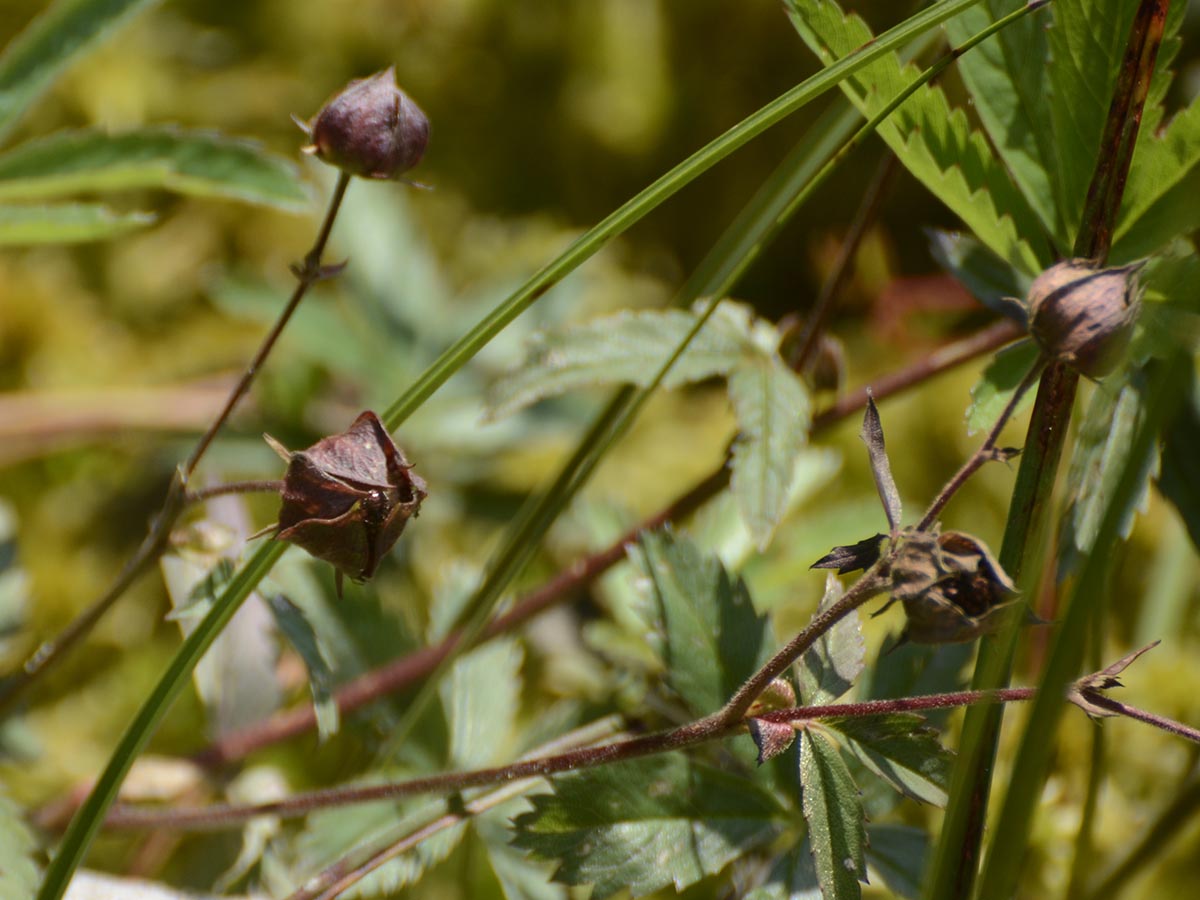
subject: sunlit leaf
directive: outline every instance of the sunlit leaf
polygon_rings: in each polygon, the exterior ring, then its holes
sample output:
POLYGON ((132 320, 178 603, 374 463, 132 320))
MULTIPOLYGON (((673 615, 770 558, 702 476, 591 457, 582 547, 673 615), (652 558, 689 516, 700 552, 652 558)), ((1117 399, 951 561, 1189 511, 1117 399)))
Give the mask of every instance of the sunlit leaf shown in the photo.
POLYGON ((0 245, 19 245, 80 243, 111 238, 145 227, 154 222, 155 218, 152 214, 143 212, 119 212, 100 204, 56 204, 26 206, 0 205, 0 245))
POLYGON ((767 622, 755 612, 747 588, 740 579, 731 579, 717 558, 705 556, 688 540, 662 531, 642 535, 640 560, 656 598, 665 625, 668 681, 698 716, 710 713, 721 707, 748 676, 754 672, 765 647, 767 622))
MULTIPOLYGON (((1052 181, 1057 170, 1054 127, 1051 114, 1052 98, 1046 88, 1046 67, 1049 53, 1046 34, 1049 11, 1039 16, 1025 16, 962 56, 955 64, 971 94, 975 111, 1012 176, 1047 231, 1054 234, 1059 226, 1052 181)), ((957 46, 1018 6, 1024 0, 985 0, 946 23, 949 39, 957 46)))
MULTIPOLYGON (((801 658, 797 665, 801 699, 805 706, 826 705, 831 703, 847 692, 865 667, 865 646, 857 612, 853 611, 824 632, 801 658)), ((825 610, 841 598, 843 591, 837 577, 831 573, 827 576, 825 592, 819 608, 825 610)))
MULTIPOLYGON (((907 168, 973 230, 977 237, 1008 263, 1033 274, 1049 261, 1049 252, 1041 238, 1041 223, 979 132, 972 130, 963 111, 950 107, 940 87, 922 87, 880 126, 878 133, 907 168)), ((846 16, 833 0, 786 0, 793 24, 809 47, 827 66, 874 39, 869 29, 856 15, 846 16)), ((845 94, 866 114, 878 112, 919 74, 915 66, 902 67, 896 55, 887 55, 840 84, 845 94)))
POLYGON ((452 766, 465 770, 506 761, 513 738, 513 731, 523 683, 521 676, 523 657, 520 647, 513 639, 492 641, 477 648, 455 662, 449 677, 443 682, 441 694, 450 729, 450 753, 452 766))
POLYGON ((627 887, 637 897, 670 885, 679 890, 717 872, 742 855, 775 839, 787 817, 775 799, 754 783, 686 759, 674 753, 580 771, 554 779, 555 794, 532 797, 533 811, 516 818, 514 844, 542 859, 558 861, 555 879, 566 884, 594 884, 592 897, 601 900, 627 887))
POLYGON ((854 717, 824 721, 826 725, 847 739, 847 747, 864 765, 899 791, 914 799, 940 806, 945 805, 953 757, 940 743, 936 732, 925 726, 922 716, 909 713, 897 713, 880 716, 854 717))
POLYGON ((60 0, 48 8, 0 52, 0 140, 4 137, 27 108, 77 56, 142 10, 154 4, 157 0, 60 0))
POLYGON ((809 835, 817 877, 825 900, 850 900, 861 897, 861 882, 866 879, 864 814, 858 791, 849 772, 836 747, 813 729, 806 729, 799 737, 803 813, 809 827, 809 835))
POLYGON ((299 179, 297 166, 253 143, 213 133, 162 127, 111 135, 96 131, 59 132, 43 139, 26 142, 0 156, 0 199, 42 199, 78 193, 148 188, 158 188, 200 196, 217 196, 290 209, 303 209, 308 199, 299 179))
POLYGON ((810 397, 804 383, 776 357, 762 357, 736 368, 729 377, 728 388, 740 433, 733 447, 731 486, 742 516, 752 537, 760 548, 764 548, 785 512, 798 457, 806 442, 811 421, 810 397))
MULTIPOLYGON (((594 385, 627 383, 642 386, 649 383, 674 346, 681 342, 696 321, 695 313, 681 310, 623 312, 594 321, 536 335, 521 366, 497 381, 489 396, 489 417, 503 416, 550 396, 594 385)), ((663 380, 663 386, 669 388, 729 372, 748 357, 762 352, 752 340, 748 310, 737 304, 723 303, 663 380)))

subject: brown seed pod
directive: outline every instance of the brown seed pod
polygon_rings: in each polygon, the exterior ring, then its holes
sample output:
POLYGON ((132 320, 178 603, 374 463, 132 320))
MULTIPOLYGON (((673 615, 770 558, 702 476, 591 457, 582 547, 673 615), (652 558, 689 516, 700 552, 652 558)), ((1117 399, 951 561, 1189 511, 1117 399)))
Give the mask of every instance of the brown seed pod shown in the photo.
POLYGON ((1136 274, 1145 261, 1117 268, 1098 269, 1087 261, 1075 259, 1059 262, 1038 276, 1030 287, 1027 300, 1031 333, 1049 357, 1068 364, 1086 376, 1099 377, 1111 371, 1119 361, 1128 344, 1140 304, 1140 292, 1136 274))
POLYGON ((409 519, 416 516, 427 493, 425 482, 417 476, 374 412, 364 411, 346 432, 326 437, 307 449, 292 453, 267 438, 288 463, 276 538, 296 544, 314 556, 332 564, 338 572, 339 586, 343 574, 358 582, 372 577, 385 553, 396 543, 409 519))
POLYGON ((916 643, 937 644, 969 641, 998 627, 1016 597, 1015 586, 984 544, 972 536, 959 532, 918 531, 907 528, 899 537, 891 575, 891 601, 901 601, 907 620, 904 637, 916 643))
POLYGON ((309 127, 302 124, 313 142, 304 151, 351 174, 374 179, 396 180, 420 162, 428 142, 430 126, 425 114, 396 84, 394 69, 390 68, 368 78, 354 81, 322 108, 309 127))

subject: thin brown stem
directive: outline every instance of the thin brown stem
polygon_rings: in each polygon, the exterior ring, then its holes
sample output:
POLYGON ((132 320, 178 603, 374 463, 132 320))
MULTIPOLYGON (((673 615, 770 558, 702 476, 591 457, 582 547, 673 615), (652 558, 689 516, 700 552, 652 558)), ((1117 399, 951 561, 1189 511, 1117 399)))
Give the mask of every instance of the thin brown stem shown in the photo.
MULTIPOLYGON (((728 485, 730 472, 724 463, 662 510, 633 526, 607 547, 572 564, 489 623, 484 636, 488 638, 511 631, 542 612, 567 599, 626 557, 626 547, 637 540, 639 534, 688 516, 728 485)), ((934 351, 903 370, 877 379, 871 386, 849 393, 813 418, 812 431, 818 434, 865 408, 868 389, 881 401, 964 363, 991 352, 1021 335, 1017 324, 1004 320, 934 351)), ((436 645, 425 647, 351 680, 334 694, 340 714, 346 715, 386 695, 402 691, 429 674, 451 651, 460 637, 455 632, 436 645)), ((241 730, 227 734, 193 756, 193 761, 208 768, 231 763, 263 748, 313 730, 317 721, 311 703, 276 714, 241 730)))
POLYGON ((340 271, 340 266, 325 267, 320 263, 349 182, 350 176, 341 172, 316 240, 301 264, 293 269, 299 281, 289 301, 259 348, 243 376, 231 391, 222 409, 201 437, 187 460, 176 472, 161 510, 153 519, 146 537, 108 589, 53 638, 42 643, 20 668, 0 680, 0 712, 7 710, 31 683, 50 667, 89 632, 135 581, 167 549, 174 524, 190 499, 186 486, 198 463, 245 393, 297 307, 312 285, 340 271))
POLYGON ((1040 356, 1018 385, 982 444, 943 487, 918 524, 916 530, 925 531, 931 527, 947 503, 975 472, 988 462, 997 459, 996 444, 1003 429, 1008 422, 1024 395, 1037 379, 1046 363, 1040 356))
POLYGON ((1129 706, 1106 696, 1089 691, 1087 698, 1088 702, 1107 710, 1115 715, 1121 715, 1153 726, 1176 736, 1200 743, 1200 730, 1168 718, 1134 707, 1129 706))
POLYGON ((281 480, 249 480, 219 484, 196 490, 188 490, 185 495, 185 503, 192 504, 203 502, 216 497, 229 495, 255 493, 281 493, 285 482, 281 480))

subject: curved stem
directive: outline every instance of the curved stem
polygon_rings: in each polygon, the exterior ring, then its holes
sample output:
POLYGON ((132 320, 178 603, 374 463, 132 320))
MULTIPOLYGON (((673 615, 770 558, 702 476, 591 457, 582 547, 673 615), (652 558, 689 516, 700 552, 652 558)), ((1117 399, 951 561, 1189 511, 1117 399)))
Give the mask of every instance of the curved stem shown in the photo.
POLYGON ((192 504, 203 502, 216 497, 229 495, 255 493, 281 493, 286 483, 282 480, 250 480, 246 481, 223 483, 196 490, 188 490, 185 495, 185 503, 192 504))

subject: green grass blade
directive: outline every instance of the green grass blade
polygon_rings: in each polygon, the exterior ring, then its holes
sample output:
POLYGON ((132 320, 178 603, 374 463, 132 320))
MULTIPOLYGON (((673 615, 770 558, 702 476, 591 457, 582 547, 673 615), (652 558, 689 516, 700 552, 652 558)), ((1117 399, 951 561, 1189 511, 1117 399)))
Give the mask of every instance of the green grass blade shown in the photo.
POLYGON ((298 211, 308 206, 308 196, 300 181, 297 166, 251 142, 210 132, 161 127, 110 135, 95 131, 60 132, 43 139, 26 142, 0 156, 0 199, 38 199, 78 193, 146 188, 162 188, 183 194, 223 197, 298 211))
POLYGON ((101 204, 53 204, 24 206, 0 205, 0 245, 68 244, 106 239, 145 227, 156 219, 153 214, 142 212, 121 213, 101 204))
POLYGON ((158 0, 59 0, 37 18, 0 53, 0 141, 6 136, 26 109, 78 55, 127 20, 158 0))

